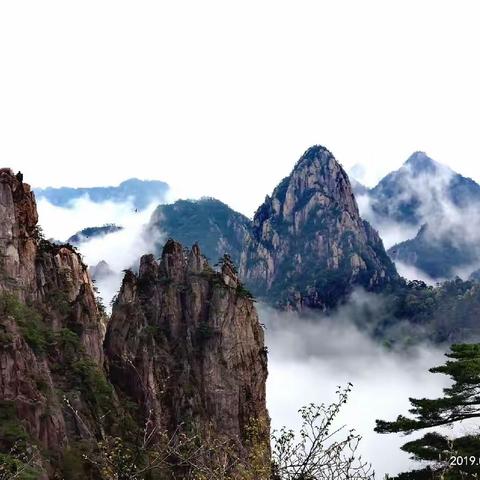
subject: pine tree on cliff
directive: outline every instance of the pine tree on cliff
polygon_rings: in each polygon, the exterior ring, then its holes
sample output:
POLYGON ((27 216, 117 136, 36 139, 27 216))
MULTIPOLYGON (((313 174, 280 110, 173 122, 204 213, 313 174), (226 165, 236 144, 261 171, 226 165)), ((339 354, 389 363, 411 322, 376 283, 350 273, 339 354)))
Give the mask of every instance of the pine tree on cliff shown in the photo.
MULTIPOLYGON (((415 418, 406 417, 401 415, 393 422, 378 420, 375 430, 379 433, 395 433, 402 432, 407 434, 429 428, 456 424, 465 420, 480 419, 480 344, 463 344, 451 346, 451 353, 446 354, 449 359, 444 365, 430 369, 431 373, 441 373, 449 376, 453 381, 453 386, 444 389, 444 396, 436 399, 410 399, 413 408, 409 411, 415 418)), ((421 470, 401 474, 398 479, 436 479, 478 478, 480 474, 480 433, 477 422, 476 430, 469 435, 452 439, 438 433, 427 433, 423 438, 406 443, 401 449, 411 454, 413 459, 420 461, 430 461, 435 463, 421 470)))

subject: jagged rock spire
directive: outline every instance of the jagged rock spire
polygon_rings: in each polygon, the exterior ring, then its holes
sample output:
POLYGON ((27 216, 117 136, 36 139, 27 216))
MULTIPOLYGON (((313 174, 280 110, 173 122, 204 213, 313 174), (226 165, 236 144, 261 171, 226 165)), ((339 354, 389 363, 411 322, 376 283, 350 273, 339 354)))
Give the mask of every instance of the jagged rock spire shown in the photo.
POLYGON ((255 214, 253 231, 242 254, 240 275, 257 295, 281 305, 297 308, 309 307, 318 308, 329 308, 343 299, 356 284, 369 289, 376 289, 398 278, 395 268, 385 252, 381 239, 368 223, 361 219, 347 174, 327 149, 320 146, 314 146, 306 151, 296 164, 291 174, 282 181, 255 214))

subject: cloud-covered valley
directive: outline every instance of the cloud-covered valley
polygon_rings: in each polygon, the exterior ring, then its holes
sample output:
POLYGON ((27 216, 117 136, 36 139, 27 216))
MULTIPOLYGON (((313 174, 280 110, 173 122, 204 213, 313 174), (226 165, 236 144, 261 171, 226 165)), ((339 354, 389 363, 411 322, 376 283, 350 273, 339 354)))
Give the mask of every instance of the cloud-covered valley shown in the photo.
POLYGON ((72 202, 69 208, 55 206, 43 199, 38 202, 38 206, 42 228, 46 237, 64 241, 72 235, 84 228, 112 223, 123 227, 120 231, 87 239, 80 244, 78 248, 88 266, 95 267, 99 262, 104 261, 108 264, 110 271, 107 275, 98 278, 96 285, 107 307, 120 287, 124 269, 131 268, 135 269, 141 256, 148 253, 153 253, 155 243, 162 240, 162 234, 157 231, 146 234, 145 227, 158 203, 151 203, 146 209, 139 211, 135 208, 132 202, 113 202, 109 201, 98 203, 92 201, 86 196, 72 202))
POLYGON ((354 428, 363 437, 359 450, 365 460, 371 462, 380 480, 386 472, 392 474, 417 467, 400 448, 408 439, 400 435, 380 435, 373 431, 376 419, 393 420, 397 415, 408 413, 410 397, 438 397, 449 380, 428 372, 429 368, 443 363, 443 349, 425 345, 406 352, 388 350, 374 341, 364 332, 354 325, 352 317, 355 313, 354 305, 348 305, 335 315, 327 319, 317 314, 300 320, 295 313, 281 313, 265 306, 259 307, 260 319, 266 326, 266 340, 269 350, 269 377, 267 387, 267 397, 273 428, 288 427, 298 429, 300 425, 300 417, 297 411, 301 406, 311 403, 320 404, 334 402, 337 386, 344 386, 350 381, 354 386, 349 400, 341 412, 336 426, 346 425, 346 429, 354 428))

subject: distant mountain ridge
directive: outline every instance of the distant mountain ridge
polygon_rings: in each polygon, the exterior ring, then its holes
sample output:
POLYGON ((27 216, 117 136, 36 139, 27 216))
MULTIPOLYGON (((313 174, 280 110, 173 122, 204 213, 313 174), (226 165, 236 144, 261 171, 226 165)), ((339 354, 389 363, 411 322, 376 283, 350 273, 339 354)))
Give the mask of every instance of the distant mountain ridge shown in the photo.
POLYGON ((480 202, 480 186, 470 178, 466 178, 432 159, 423 152, 415 152, 407 160, 401 168, 385 176, 369 193, 372 203, 371 207, 377 215, 399 222, 415 224, 422 224, 425 220, 425 216, 432 214, 435 209, 435 203, 449 201, 453 205, 459 208, 465 208, 473 202, 480 202))
MULTIPOLYGON (((160 232, 166 237, 174 238, 184 245, 191 248, 195 243, 199 244, 203 253, 213 264, 226 253, 231 257, 235 264, 239 264, 241 252, 243 247, 244 239, 251 226, 251 222, 248 218, 232 209, 227 205, 215 198, 205 197, 198 200, 179 200, 171 204, 159 205, 153 214, 148 226, 147 230, 160 232)), ((156 253, 160 253, 163 246, 159 242, 156 253)))
POLYGON ((161 202, 165 201, 167 193, 170 188, 168 184, 162 181, 154 180, 142 180, 135 178, 131 178, 121 183, 117 186, 75 188, 69 187, 58 187, 36 188, 35 192, 37 199, 45 199, 56 206, 65 207, 71 206, 72 202, 80 198, 87 196, 92 202, 99 203, 106 201, 121 202, 132 201, 133 207, 140 210, 144 209, 153 202, 161 202))
POLYGON ((420 269, 433 279, 452 278, 461 270, 480 263, 480 250, 477 246, 480 241, 480 231, 476 232, 474 225, 480 221, 480 186, 473 180, 457 173, 448 167, 435 161, 423 152, 415 152, 399 169, 387 175, 373 188, 366 191, 360 187, 356 187, 356 193, 362 200, 360 204, 367 207, 363 213, 370 222, 382 233, 393 225, 405 230, 418 227, 418 234, 391 247, 388 251, 392 258, 405 264, 420 269))
MULTIPOLYGON (((327 149, 321 146, 314 146, 306 151, 296 164, 290 176, 285 178, 258 209, 253 222, 217 199, 207 197, 196 200, 179 200, 171 204, 162 204, 158 206, 146 227, 147 237, 176 239, 188 248, 198 244, 206 257, 214 263, 226 253, 239 266, 240 276, 254 293, 267 302, 286 308, 312 308, 329 309, 346 299, 356 285, 369 290, 380 290, 399 278, 394 265, 388 256, 376 231, 360 217, 358 209, 347 174, 327 149)), ((164 245, 159 241, 152 251, 159 255, 164 245)), ((97 227, 89 230, 93 234, 110 234, 106 231, 97 232, 97 227)))
MULTIPOLYGON (((480 235, 475 226, 480 219, 480 185, 435 161, 423 152, 416 152, 397 170, 384 177, 375 188, 369 189, 355 180, 349 181, 347 174, 324 147, 316 146, 309 149, 297 163, 291 175, 283 180, 257 211, 253 222, 217 199, 179 200, 172 204, 159 205, 147 226, 147 230, 161 233, 163 238, 175 238, 188 247, 198 243, 206 256, 214 263, 225 253, 229 254, 249 287, 260 297, 289 305, 323 308, 333 305, 357 284, 371 290, 384 282, 368 275, 377 268, 387 280, 395 277, 394 270, 378 235, 364 219, 382 233, 384 222, 409 234, 388 249, 388 255, 409 273, 403 266, 418 268, 420 278, 449 279, 462 272, 465 277, 480 267, 480 235), (368 209, 359 211, 353 193, 360 199, 359 205, 368 209), (356 225, 354 237, 348 238, 352 225, 356 225), (312 171, 312 165, 323 157, 322 161, 312 171), (364 246, 374 249, 366 255, 364 246), (301 169, 306 172, 304 178, 298 173, 301 169), (345 251, 351 251, 346 257, 341 257, 345 251), (348 266, 348 261, 356 263, 354 267, 348 266), (331 163, 333 168, 324 170, 331 163)), ((110 233, 96 228, 91 229, 92 235, 110 233)), ((101 190, 104 195, 110 195, 107 187, 101 190)), ((159 242, 155 251, 159 254, 162 246, 159 242)))
MULTIPOLYGON (((355 323, 374 337, 391 345, 408 345, 428 339, 436 343, 460 341, 480 337, 480 327, 476 319, 480 303, 480 288, 478 282, 449 281, 438 287, 431 287, 420 281, 407 282, 399 276, 376 231, 360 215, 351 184, 345 171, 325 147, 315 146, 307 150, 294 167, 291 174, 282 180, 257 211, 253 221, 216 199, 184 200, 158 207, 146 228, 153 238, 177 238, 187 247, 196 248, 197 242, 204 255, 214 263, 226 253, 239 268, 239 278, 257 298, 277 308, 304 311, 315 309, 328 314, 344 302, 355 309, 355 297, 367 298, 355 311, 355 323), (382 294, 378 301, 361 290, 382 294)), ((415 264, 414 258, 428 264, 430 254, 436 268, 450 268, 445 256, 446 248, 441 239, 452 227, 435 222, 420 229, 418 237, 395 248, 402 249, 412 244, 411 257, 401 260, 415 264), (438 240, 439 250, 432 249, 432 239, 438 240)), ((440 165, 418 154, 405 167, 408 174, 414 168, 418 177, 435 175, 440 165)), ((109 273, 108 265, 102 263, 90 269, 97 278, 109 273)), ((459 218, 461 224, 472 224, 474 232, 477 224, 459 218)), ((160 255, 163 249, 159 243, 152 253, 160 255)), ((452 236, 451 251, 456 245, 457 236, 452 236)), ((453 254, 452 272, 457 260, 453 254)), ((464 234, 465 225, 457 226, 464 234)), ((452 179, 448 172, 443 178, 452 179)), ((428 268, 422 263, 418 268, 428 268)), ((395 258, 395 251, 389 254, 395 258)))
POLYGON ((425 224, 421 228, 415 238, 399 243, 388 249, 388 253, 392 259, 414 267, 426 273, 433 279, 450 279, 455 277, 461 269, 468 269, 468 267, 476 264, 480 259, 480 253, 477 245, 472 245, 468 240, 463 240, 450 235, 442 235, 437 239, 435 239, 435 225, 425 224))
POLYGON ((106 225, 95 227, 88 227, 81 230, 73 235, 67 239, 67 243, 74 245, 78 245, 83 242, 90 240, 90 239, 108 235, 108 234, 117 232, 123 229, 123 227, 113 224, 104 224, 106 225))

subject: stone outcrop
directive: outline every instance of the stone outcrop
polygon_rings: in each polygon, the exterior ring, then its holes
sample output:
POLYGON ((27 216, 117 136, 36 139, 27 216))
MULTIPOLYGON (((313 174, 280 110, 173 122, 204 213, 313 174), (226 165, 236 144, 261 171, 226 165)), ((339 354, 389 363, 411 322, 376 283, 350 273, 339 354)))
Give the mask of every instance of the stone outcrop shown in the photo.
POLYGON ((282 181, 255 214, 252 232, 242 253, 240 268, 240 275, 254 293, 272 303, 289 308, 301 309, 306 307, 326 309, 334 306, 346 296, 356 284, 370 290, 380 289, 398 278, 395 267, 386 254, 380 237, 370 225, 361 219, 347 174, 329 151, 323 147, 315 146, 306 151, 289 176, 282 181))
POLYGON ((24 299, 37 292, 36 275, 36 260, 38 237, 37 223, 38 219, 34 195, 29 186, 18 179, 10 169, 0 169, 0 291, 10 291, 14 290, 24 299))
POLYGON ((99 313, 90 276, 78 253, 68 245, 56 245, 42 239, 38 219, 35 197, 28 184, 24 183, 19 173, 16 177, 10 169, 0 169, 0 291, 13 294, 22 301, 40 306, 48 312, 48 320, 53 331, 58 331, 68 323, 74 326, 86 351, 100 366, 103 361, 102 343, 103 339, 102 328, 98 321, 99 313))
POLYGON ((120 392, 140 405, 144 412, 153 412, 152 420, 160 430, 171 432, 183 423, 193 431, 237 440, 239 454, 248 455, 248 430, 252 422, 261 427, 260 437, 269 442, 268 415, 265 402, 265 383, 267 375, 267 364, 263 333, 251 298, 240 283, 229 259, 225 258, 220 272, 212 271, 196 244, 189 251, 170 239, 165 246, 159 263, 150 255, 142 257, 138 275, 127 272, 113 310, 106 337, 105 348, 109 361, 110 380, 120 392))
MULTIPOLYGON (((87 437, 85 430, 68 406, 65 399, 69 399, 83 416, 83 422, 90 424, 92 433, 97 431, 95 409, 88 402, 84 394, 87 390, 82 383, 82 375, 101 373, 103 366, 103 345, 104 330, 101 313, 98 308, 92 284, 86 268, 77 252, 67 245, 55 245, 43 239, 39 227, 35 196, 20 174, 14 175, 10 169, 0 169, 0 415, 18 435, 22 434, 41 449, 57 454, 70 445, 72 441, 87 437)), ((6 433, 0 428, 0 447, 8 450, 15 439, 5 437, 6 433)), ((43 479, 53 472, 50 460, 43 458, 41 468, 43 479)))
MULTIPOLYGON (((127 271, 105 336, 106 315, 95 297, 95 290, 86 267, 73 247, 51 243, 43 238, 39 228, 34 194, 21 176, 8 169, 0 169, 0 462, 15 462, 12 452, 14 447, 25 453, 35 445, 39 453, 31 467, 39 479, 105 479, 98 462, 110 462, 109 457, 99 446, 119 439, 124 448, 138 448, 138 438, 147 424, 156 432, 184 432, 227 442, 236 457, 248 459, 256 446, 252 434, 267 447, 263 451, 263 465, 269 466, 269 421, 265 403, 267 363, 262 331, 250 296, 240 283, 229 257, 225 257, 220 271, 212 271, 196 245, 187 253, 176 241, 166 243, 160 264, 151 256, 143 256, 138 274, 127 271)), ((170 463, 160 478, 173 475, 170 463)))

